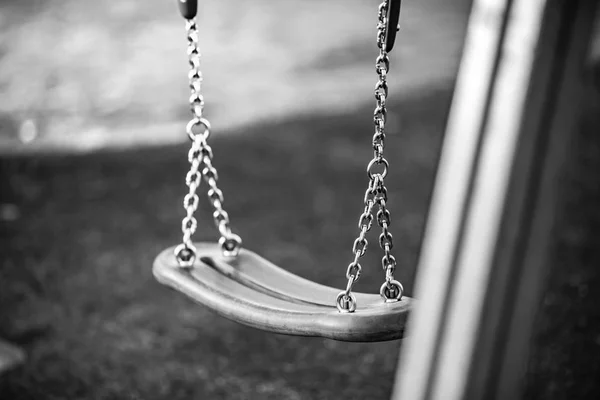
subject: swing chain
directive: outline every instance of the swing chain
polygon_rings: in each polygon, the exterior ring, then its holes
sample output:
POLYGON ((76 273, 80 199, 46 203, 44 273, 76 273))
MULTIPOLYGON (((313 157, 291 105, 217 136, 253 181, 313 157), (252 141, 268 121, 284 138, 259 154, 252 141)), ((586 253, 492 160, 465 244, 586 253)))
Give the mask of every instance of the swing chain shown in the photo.
POLYGON ((211 129, 210 122, 203 117, 204 99, 201 93, 202 75, 200 68, 200 52, 198 44, 198 31, 195 19, 187 19, 186 24, 188 46, 187 51, 190 68, 188 76, 191 95, 189 99, 190 106, 193 116, 186 126, 186 132, 192 143, 188 155, 190 168, 186 176, 186 184, 189 190, 183 203, 186 214, 182 221, 182 242, 175 250, 175 255, 180 267, 192 267, 196 257, 196 251, 191 238, 197 228, 197 221, 194 214, 198 207, 199 198, 196 192, 201 183, 202 177, 209 187, 208 197, 214 209, 213 218, 221 237, 219 241, 224 256, 233 257, 238 254, 242 243, 241 238, 231 231, 228 213, 223 208, 224 196, 217 184, 218 180, 217 170, 213 165, 213 152, 207 141, 210 135, 211 129))
POLYGON ((385 125, 387 113, 386 100, 388 94, 387 75, 389 68, 389 60, 385 44, 387 24, 387 14, 388 0, 384 0, 379 6, 378 13, 378 20, 377 45, 379 49, 379 55, 376 60, 376 69, 378 80, 374 91, 376 102, 373 119, 375 126, 375 132, 372 139, 374 156, 367 166, 367 172, 369 179, 368 187, 365 193, 364 204, 365 208, 359 219, 359 225, 360 233, 353 245, 354 260, 349 264, 346 275, 348 281, 346 289, 339 294, 336 300, 336 305, 339 311, 349 313, 354 312, 356 308, 356 299, 352 292, 352 288, 359 278, 362 268, 358 261, 365 254, 368 242, 365 235, 371 228, 374 217, 374 209, 377 205, 376 220, 382 231, 379 237, 379 244, 384 253, 382 260, 382 265, 386 273, 385 283, 380 287, 380 293, 386 302, 401 300, 403 290, 402 285, 394 279, 394 271, 397 263, 391 252, 393 245, 393 239, 389 229, 391 222, 391 215, 386 206, 387 198, 387 189, 384 183, 384 178, 388 175, 389 163, 384 157, 385 137, 385 125))
POLYGON ((387 29, 397 29, 396 25, 391 27, 387 18, 388 14, 389 0, 385 0, 379 5, 378 22, 377 45, 379 49, 379 55, 376 60, 376 70, 378 77, 375 89, 376 106, 374 112, 375 133, 373 139, 374 156, 367 169, 368 174, 372 183, 377 174, 371 171, 376 164, 384 167, 379 174, 381 180, 376 180, 375 191, 375 201, 378 205, 377 220, 382 232, 379 237, 379 244, 384 253, 382 260, 382 267, 386 271, 385 280, 380 290, 381 296, 387 301, 397 301, 401 299, 403 292, 403 286, 393 278, 396 265, 396 260, 391 253, 393 246, 393 238, 389 230, 391 222, 391 215, 386 206, 387 198, 387 190, 384 184, 384 179, 387 175, 389 166, 388 162, 383 156, 385 141, 385 126, 387 114, 386 101, 388 95, 387 74, 389 70, 389 60, 386 39, 387 29))

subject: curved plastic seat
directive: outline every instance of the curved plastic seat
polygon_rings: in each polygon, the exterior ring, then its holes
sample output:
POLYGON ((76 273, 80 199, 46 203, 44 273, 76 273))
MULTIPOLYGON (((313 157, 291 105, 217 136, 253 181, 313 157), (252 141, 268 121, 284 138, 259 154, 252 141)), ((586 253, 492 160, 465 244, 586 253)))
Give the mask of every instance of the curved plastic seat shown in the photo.
POLYGON ((242 249, 236 258, 230 260, 222 257, 219 245, 215 243, 196 243, 197 259, 193 267, 188 269, 179 267, 173 253, 174 247, 164 251, 156 258, 153 268, 154 275, 160 282, 173 288, 229 319, 253 327, 282 334, 325 337, 338 340, 363 342, 392 340, 402 338, 408 312, 413 302, 411 298, 403 297, 401 301, 386 303, 379 295, 354 293, 359 305, 354 313, 340 313, 334 303, 340 290, 307 280, 278 267, 252 252, 242 249))

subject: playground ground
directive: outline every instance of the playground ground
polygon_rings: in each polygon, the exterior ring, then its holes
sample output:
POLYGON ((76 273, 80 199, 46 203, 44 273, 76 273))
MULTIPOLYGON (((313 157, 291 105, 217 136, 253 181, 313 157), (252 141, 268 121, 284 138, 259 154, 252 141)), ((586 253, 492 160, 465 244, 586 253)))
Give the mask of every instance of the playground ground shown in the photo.
MULTIPOLYGON (((1 160, 2 204, 2 266, 0 270, 0 336, 20 346, 27 352, 26 364, 0 376, 0 399, 118 398, 123 399, 385 399, 390 395, 400 342, 357 344, 273 335, 232 323, 156 283, 151 275, 152 258, 163 248, 178 242, 186 147, 178 145, 121 151, 102 151, 84 155, 3 156, 1 160)), ((294 119, 270 125, 253 125, 248 135, 227 134, 214 138, 213 147, 233 226, 244 238, 246 246, 299 275, 333 286, 342 286, 366 180, 363 167, 370 155, 370 104, 350 114, 294 119)), ((598 80, 589 92, 585 115, 574 138, 571 154, 577 161, 562 179, 566 181, 554 235, 555 247, 544 303, 537 318, 527 381, 527 399, 598 399, 600 338, 599 283, 600 193, 596 179, 600 164, 598 80)), ((388 152, 392 167, 388 181, 399 277, 411 295, 416 260, 445 120, 452 88, 443 88, 390 105, 395 112, 402 110, 399 134, 390 136, 388 152)), ((374 250, 367 256, 359 290, 376 291, 382 278, 374 250)), ((198 240, 215 238, 207 207, 203 202, 198 240)))

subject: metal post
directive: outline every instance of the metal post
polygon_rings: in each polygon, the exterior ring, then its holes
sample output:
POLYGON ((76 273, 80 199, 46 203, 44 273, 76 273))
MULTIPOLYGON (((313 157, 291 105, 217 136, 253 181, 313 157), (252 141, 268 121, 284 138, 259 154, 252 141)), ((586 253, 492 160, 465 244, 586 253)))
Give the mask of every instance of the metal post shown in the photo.
POLYGON ((556 178, 577 116, 580 78, 591 34, 596 2, 592 0, 474 0, 455 96, 448 124, 415 286, 416 307, 409 321, 408 336, 402 347, 393 398, 414 400, 519 399, 534 313, 538 306, 541 283, 544 273, 558 187, 556 178))

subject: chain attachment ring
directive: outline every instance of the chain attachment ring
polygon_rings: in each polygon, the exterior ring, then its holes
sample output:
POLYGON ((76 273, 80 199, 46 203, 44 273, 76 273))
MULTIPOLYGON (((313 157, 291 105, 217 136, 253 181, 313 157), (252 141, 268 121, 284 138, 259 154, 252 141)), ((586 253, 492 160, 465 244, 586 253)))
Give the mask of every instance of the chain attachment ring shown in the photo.
POLYGON ((385 158, 381 157, 382 158, 373 158, 370 162, 367 167, 367 173, 370 179, 374 179, 375 176, 378 175, 380 176, 382 180, 387 176, 388 172, 389 164, 387 160, 385 158), (383 168, 381 172, 374 172, 373 169, 375 165, 383 165, 383 168))
POLYGON ((390 280, 392 281, 387 281, 383 283, 380 289, 380 294, 383 299, 387 302, 395 302, 400 301, 403 295, 404 290, 402 284, 396 280, 390 280))
POLYGON ((174 250, 174 254, 177 261, 180 267, 184 268, 188 268, 192 267, 196 259, 196 253, 197 251, 194 245, 190 243, 180 243, 174 250))
POLYGON ((221 246, 222 252, 225 257, 235 257, 239 254, 242 244, 242 240, 237 234, 230 233, 226 236, 222 236, 219 240, 219 245, 221 246))
POLYGON ((209 138, 211 126, 209 121, 207 119, 195 117, 190 120, 186 126, 186 132, 188 136, 193 143, 199 137, 201 141, 205 141, 209 138), (201 127, 204 129, 199 132, 194 132, 194 127, 201 127))
POLYGON ((346 291, 341 291, 338 295, 336 299, 336 305, 339 312, 344 313, 353 313, 356 309, 357 305, 356 296, 352 293, 347 294, 346 291))

